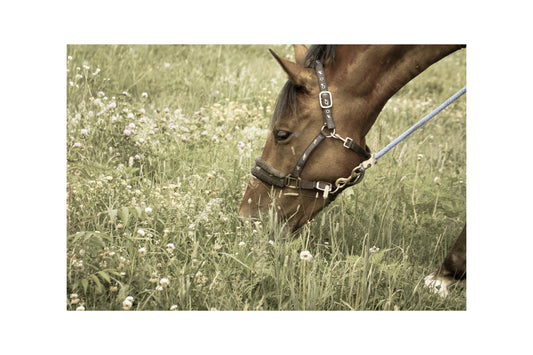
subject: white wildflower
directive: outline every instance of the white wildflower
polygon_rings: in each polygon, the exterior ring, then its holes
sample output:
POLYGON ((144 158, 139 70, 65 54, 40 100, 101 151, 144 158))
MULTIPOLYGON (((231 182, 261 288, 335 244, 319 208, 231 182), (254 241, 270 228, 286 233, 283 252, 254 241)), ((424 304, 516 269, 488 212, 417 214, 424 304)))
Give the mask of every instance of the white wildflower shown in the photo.
POLYGON ((311 253, 310 252, 306 250, 307 251, 302 251, 300 254, 300 259, 304 260, 305 261, 311 261, 313 257, 311 253))
POLYGON ((130 310, 133 304, 134 300, 135 299, 131 296, 128 296, 123 302, 123 310, 130 310))
POLYGON ((131 301, 127 300, 125 300, 124 302, 123 300, 123 305, 122 309, 125 310, 130 310, 132 306, 133 305, 131 301))
POLYGON ((164 288, 168 287, 170 282, 168 278, 162 278, 160 281, 160 285, 164 288))
POLYGON ((175 245, 172 243, 168 243, 166 247, 167 247, 166 249, 168 253, 173 253, 174 249, 175 249, 175 245))

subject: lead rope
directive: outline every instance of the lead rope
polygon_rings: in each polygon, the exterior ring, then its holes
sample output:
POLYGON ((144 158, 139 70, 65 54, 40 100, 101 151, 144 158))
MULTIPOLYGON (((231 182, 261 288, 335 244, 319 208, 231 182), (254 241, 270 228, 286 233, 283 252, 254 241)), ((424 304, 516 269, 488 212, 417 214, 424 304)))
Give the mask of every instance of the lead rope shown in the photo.
POLYGON ((331 192, 334 193, 353 182, 358 180, 363 173, 368 169, 377 164, 378 159, 384 155, 397 145, 415 131, 421 127, 464 94, 466 91, 466 86, 465 86, 449 98, 434 110, 430 113, 421 119, 398 137, 377 153, 372 155, 369 159, 364 161, 353 169, 350 176, 346 178, 340 178, 335 181, 335 190, 331 192))

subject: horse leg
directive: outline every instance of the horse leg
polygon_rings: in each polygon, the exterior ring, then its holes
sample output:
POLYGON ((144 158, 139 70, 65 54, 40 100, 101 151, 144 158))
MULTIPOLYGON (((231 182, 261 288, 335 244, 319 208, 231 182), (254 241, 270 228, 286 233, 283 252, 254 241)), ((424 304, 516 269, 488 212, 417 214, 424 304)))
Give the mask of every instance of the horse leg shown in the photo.
POLYGON ((425 285, 430 288, 433 292, 438 293, 441 297, 446 297, 448 293, 447 287, 456 281, 466 279, 466 223, 464 228, 453 246, 447 255, 442 265, 434 272, 425 278, 425 285))

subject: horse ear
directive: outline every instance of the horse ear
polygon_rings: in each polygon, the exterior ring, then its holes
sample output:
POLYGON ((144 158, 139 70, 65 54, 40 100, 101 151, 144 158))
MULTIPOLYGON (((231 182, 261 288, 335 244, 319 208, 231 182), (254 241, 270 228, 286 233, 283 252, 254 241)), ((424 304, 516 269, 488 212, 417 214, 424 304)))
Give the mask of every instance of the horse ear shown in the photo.
POLYGON ((278 62, 286 73, 288 74, 290 81, 298 85, 305 85, 305 68, 301 65, 279 56, 273 51, 269 49, 270 52, 278 62))
POLYGON ((302 66, 305 66, 304 61, 305 61, 305 57, 308 50, 308 48, 304 45, 294 45, 296 63, 302 66))

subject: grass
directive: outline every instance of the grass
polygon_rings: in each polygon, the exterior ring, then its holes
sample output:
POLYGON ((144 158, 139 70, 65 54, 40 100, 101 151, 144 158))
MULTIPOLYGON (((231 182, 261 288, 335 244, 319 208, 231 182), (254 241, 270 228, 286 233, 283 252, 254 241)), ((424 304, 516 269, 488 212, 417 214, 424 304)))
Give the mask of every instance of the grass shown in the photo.
MULTIPOLYGON (((444 300, 423 288, 423 278, 438 266, 466 222, 466 99, 459 100, 379 161, 379 165, 370 170, 362 183, 344 193, 304 228, 298 238, 291 240, 280 238, 281 225, 267 217, 259 230, 240 223, 236 215, 253 160, 262 150, 275 100, 286 78, 264 46, 103 46, 69 45, 67 49, 67 270, 66 308, 73 311, 81 306, 89 310, 466 310, 466 284, 458 283, 444 300), (311 253, 310 261, 300 258, 303 251, 311 253)), ((440 61, 410 83, 389 101, 366 139, 375 152, 466 84, 466 61, 464 49, 440 61)), ((292 46, 270 46, 280 55, 292 56, 292 46)))

